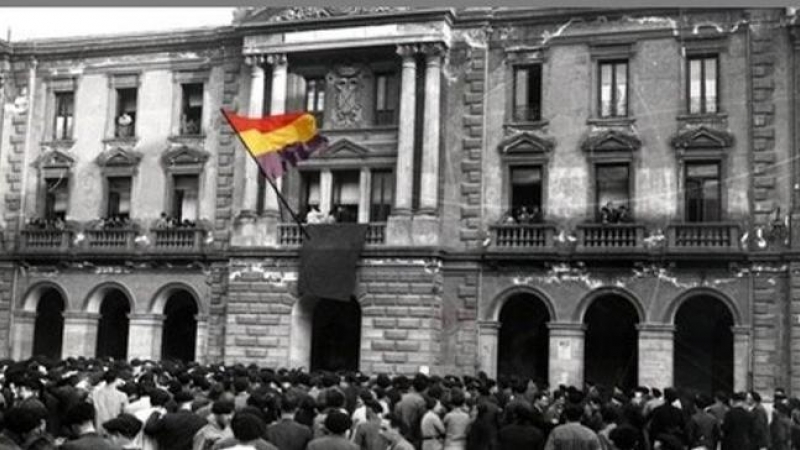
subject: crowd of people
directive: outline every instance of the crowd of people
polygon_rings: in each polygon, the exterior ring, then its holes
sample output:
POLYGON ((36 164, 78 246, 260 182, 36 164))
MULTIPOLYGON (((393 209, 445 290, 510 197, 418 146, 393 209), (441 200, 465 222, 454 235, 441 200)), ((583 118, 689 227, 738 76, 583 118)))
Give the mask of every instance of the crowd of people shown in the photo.
POLYGON ((55 362, 39 359, 0 363, 2 377, 0 449, 24 449, 255 450, 742 450, 792 450, 800 447, 800 401, 776 389, 771 419, 757 392, 709 395, 667 388, 662 391, 640 387, 628 392, 588 385, 582 388, 559 386, 551 390, 523 377, 500 377, 494 381, 481 372, 476 376, 401 375, 319 372, 262 368, 252 365, 205 365, 134 360, 130 362, 76 358, 55 362))
POLYGON ((134 225, 130 218, 126 215, 112 215, 99 219, 94 225, 94 229, 99 230, 126 229, 130 228, 134 225))
POLYGON ((159 229, 189 229, 197 227, 197 222, 192 220, 187 219, 181 220, 177 218, 167 215, 166 213, 162 212, 157 220, 154 225, 154 228, 159 229))
POLYGON ((27 223, 27 229, 44 230, 62 230, 66 229, 66 223, 62 217, 58 215, 48 218, 44 218, 34 217, 30 218, 27 223))

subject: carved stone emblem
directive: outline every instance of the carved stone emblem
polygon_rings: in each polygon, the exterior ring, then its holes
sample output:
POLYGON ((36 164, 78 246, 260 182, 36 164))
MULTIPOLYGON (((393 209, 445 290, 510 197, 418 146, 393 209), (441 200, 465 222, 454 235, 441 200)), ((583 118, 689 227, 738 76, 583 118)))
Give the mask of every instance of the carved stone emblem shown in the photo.
POLYGON ((364 80, 367 70, 363 65, 337 65, 328 75, 326 81, 333 87, 334 107, 332 123, 335 128, 358 128, 364 125, 363 111, 364 99, 364 80))

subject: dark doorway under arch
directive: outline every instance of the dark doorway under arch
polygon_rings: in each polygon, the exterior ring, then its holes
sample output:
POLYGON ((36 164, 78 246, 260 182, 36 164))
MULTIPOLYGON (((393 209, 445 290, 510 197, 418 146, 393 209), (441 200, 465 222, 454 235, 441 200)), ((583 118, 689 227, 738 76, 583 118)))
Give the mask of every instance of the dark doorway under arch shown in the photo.
POLYGON ((318 301, 313 310, 312 323, 311 356, 310 369, 334 371, 342 370, 357 371, 359 367, 361 339, 361 307, 354 298, 347 302, 323 299, 318 301))
POLYGON ((197 304, 193 296, 188 291, 178 290, 168 298, 164 311, 165 318, 163 328, 161 351, 162 359, 167 360, 171 359, 187 362, 194 360, 197 334, 197 317, 198 311, 197 304))
POLYGON ((110 357, 123 360, 127 359, 127 351, 128 345, 130 302, 124 293, 115 289, 108 292, 104 297, 101 304, 96 347, 96 357, 110 357))
POLYGON ((547 323, 550 319, 549 311, 541 299, 531 294, 517 294, 506 301, 502 308, 499 316, 500 328, 498 334, 498 375, 526 377, 535 380, 541 387, 543 382, 548 382, 548 373, 549 335, 547 323))
POLYGON ((733 389, 733 362, 734 356, 732 328, 734 324, 733 317, 729 309, 721 300, 705 295, 690 298, 680 306, 675 317, 674 360, 674 369, 675 385, 681 387, 711 394, 719 389, 730 393, 733 389))
POLYGON ((639 321, 639 316, 634 306, 626 298, 611 294, 596 298, 586 312, 584 322, 587 327, 585 335, 585 381, 611 388, 616 386, 627 390, 636 386, 638 377, 638 331, 636 327, 639 321))
POLYGON ((53 359, 60 359, 62 354, 64 319, 63 314, 65 307, 65 302, 61 295, 57 290, 50 288, 43 292, 37 305, 36 312, 36 317, 34 327, 33 348, 32 352, 34 356, 44 356, 53 359))

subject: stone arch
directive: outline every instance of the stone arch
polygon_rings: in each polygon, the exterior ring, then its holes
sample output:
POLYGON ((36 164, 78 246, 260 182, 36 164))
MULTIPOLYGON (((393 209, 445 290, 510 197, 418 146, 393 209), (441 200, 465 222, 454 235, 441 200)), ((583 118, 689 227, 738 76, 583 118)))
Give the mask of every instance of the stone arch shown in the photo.
POLYGON ((697 287, 686 290, 675 298, 669 305, 664 314, 662 322, 665 323, 674 324, 677 313, 683 303, 692 298, 700 296, 708 296, 720 301, 727 307, 734 321, 734 326, 743 326, 743 318, 741 313, 735 302, 729 296, 722 292, 712 288, 704 287, 697 287))
POLYGON ((646 323, 646 313, 641 303, 636 296, 627 289, 614 286, 608 286, 595 289, 582 298, 576 309, 572 318, 574 322, 583 323, 585 319, 586 313, 593 303, 599 298, 606 296, 617 296, 626 299, 633 307, 637 314, 639 323, 646 323))
POLYGON ((151 300, 148 308, 148 312, 154 314, 163 314, 169 298, 175 293, 179 291, 187 291, 196 303, 197 310, 199 315, 204 316, 208 314, 207 309, 201 299, 201 297, 194 287, 188 284, 181 282, 171 282, 161 287, 155 294, 151 300))
POLYGON ((31 286, 21 298, 21 310, 29 312, 36 312, 39 301, 43 293, 49 289, 54 289, 60 294, 64 302, 65 306, 64 310, 67 311, 71 309, 70 304, 69 297, 63 287, 57 283, 50 281, 42 281, 31 286))
POLYGON ((512 286, 499 293, 491 302, 485 312, 484 316, 484 320, 490 322, 497 322, 503 307, 508 300, 520 294, 528 294, 536 297, 545 305, 550 317, 550 321, 557 322, 558 318, 554 304, 550 296, 540 289, 530 286, 512 286))
POLYGON ((135 311, 136 301, 132 292, 127 286, 115 281, 110 281, 99 284, 92 289, 87 296, 82 305, 82 310, 91 313, 99 313, 103 301, 108 293, 113 290, 119 290, 128 301, 130 310, 131 312, 135 311))

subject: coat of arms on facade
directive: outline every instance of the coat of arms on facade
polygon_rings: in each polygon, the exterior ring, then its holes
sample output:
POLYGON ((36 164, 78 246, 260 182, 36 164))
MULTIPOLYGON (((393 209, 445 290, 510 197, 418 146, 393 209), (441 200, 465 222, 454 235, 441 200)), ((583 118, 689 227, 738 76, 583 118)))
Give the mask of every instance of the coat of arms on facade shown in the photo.
POLYGON ((334 108, 332 120, 334 128, 358 128, 364 126, 363 109, 365 91, 364 86, 364 80, 367 74, 367 68, 362 65, 337 65, 327 76, 327 83, 333 87, 333 100, 334 108))

